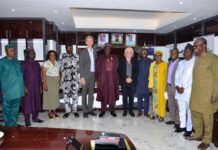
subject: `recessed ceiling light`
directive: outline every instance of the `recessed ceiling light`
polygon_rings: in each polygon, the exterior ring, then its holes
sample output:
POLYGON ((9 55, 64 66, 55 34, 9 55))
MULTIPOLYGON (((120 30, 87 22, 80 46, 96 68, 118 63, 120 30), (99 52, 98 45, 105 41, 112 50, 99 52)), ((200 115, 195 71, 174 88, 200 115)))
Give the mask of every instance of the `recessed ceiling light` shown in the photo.
POLYGON ((15 12, 16 10, 15 9, 11 9, 11 12, 15 12))
POLYGON ((183 1, 180 1, 179 4, 182 5, 183 5, 183 1))
POLYGON ((62 26, 63 25, 66 23, 62 22, 62 26))
POLYGON ((54 10, 54 13, 58 13, 58 10, 54 10))
POLYGON ((193 20, 197 20, 197 18, 193 18, 193 20))
POLYGON ((174 26, 175 29, 177 26, 174 26))
POLYGON ((117 2, 120 0, 115 0, 117 2))

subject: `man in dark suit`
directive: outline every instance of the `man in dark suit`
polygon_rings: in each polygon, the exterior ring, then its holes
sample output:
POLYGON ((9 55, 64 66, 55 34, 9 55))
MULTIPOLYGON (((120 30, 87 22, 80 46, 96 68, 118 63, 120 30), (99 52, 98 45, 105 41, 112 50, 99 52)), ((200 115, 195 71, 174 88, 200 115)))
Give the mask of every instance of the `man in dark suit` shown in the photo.
POLYGON ((133 111, 133 108, 134 96, 136 88, 136 84, 138 71, 138 60, 133 58, 134 54, 134 52, 132 48, 131 47, 127 47, 124 52, 124 54, 125 58, 120 60, 118 72, 119 72, 120 83, 122 88, 123 102, 123 107, 124 111, 123 116, 125 116, 127 115, 127 111, 128 99, 129 97, 129 113, 133 118, 135 115, 133 111))
POLYGON ((96 50, 93 49, 94 39, 91 35, 87 36, 86 35, 85 42, 87 46, 87 48, 86 49, 81 51, 80 53, 79 60, 80 78, 81 79, 80 81, 82 85, 82 100, 83 116, 84 118, 88 118, 88 115, 94 116, 98 115, 91 109, 93 108, 94 96, 95 75, 95 66, 96 54, 96 50), (88 96, 88 102, 87 99, 87 94, 88 96))

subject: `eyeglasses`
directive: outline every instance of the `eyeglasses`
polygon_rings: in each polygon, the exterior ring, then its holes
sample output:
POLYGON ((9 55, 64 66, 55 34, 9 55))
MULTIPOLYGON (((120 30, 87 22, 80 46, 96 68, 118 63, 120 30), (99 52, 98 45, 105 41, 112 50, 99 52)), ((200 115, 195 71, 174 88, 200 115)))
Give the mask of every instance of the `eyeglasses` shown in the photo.
POLYGON ((195 45, 192 47, 195 49, 198 47, 203 45, 203 43, 199 43, 201 44, 195 45))

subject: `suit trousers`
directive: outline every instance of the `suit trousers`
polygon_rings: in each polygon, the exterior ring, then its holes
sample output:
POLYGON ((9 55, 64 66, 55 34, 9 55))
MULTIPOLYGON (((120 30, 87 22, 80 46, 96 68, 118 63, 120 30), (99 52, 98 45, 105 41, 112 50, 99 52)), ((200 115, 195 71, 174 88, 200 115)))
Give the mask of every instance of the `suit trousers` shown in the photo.
POLYGON ((191 111, 192 116, 192 120, 195 131, 195 137, 198 138, 202 137, 203 139, 203 143, 210 144, 212 139, 213 125, 214 117, 213 119, 213 114, 209 114, 197 112, 195 111, 191 111))
POLYGON ((179 109, 177 100, 175 98, 175 91, 176 89, 170 85, 168 84, 167 83, 168 98, 168 106, 170 114, 170 116, 172 120, 173 121, 177 124, 180 124, 179 113, 179 109))
POLYGON ((82 104, 83 112, 86 113, 92 111, 93 107, 94 97, 94 92, 95 78, 95 74, 96 73, 92 72, 88 74, 87 77, 86 79, 85 77, 86 83, 86 85, 82 86, 82 104), (87 98, 87 94, 88 96, 88 101, 87 98))
POLYGON ((135 86, 126 86, 122 88, 123 101, 123 105, 124 113, 128 113, 127 112, 128 107, 129 109, 129 113, 133 112, 133 104, 134 100, 135 88, 136 90, 135 86), (128 100, 129 102, 129 107, 128 106, 128 100))

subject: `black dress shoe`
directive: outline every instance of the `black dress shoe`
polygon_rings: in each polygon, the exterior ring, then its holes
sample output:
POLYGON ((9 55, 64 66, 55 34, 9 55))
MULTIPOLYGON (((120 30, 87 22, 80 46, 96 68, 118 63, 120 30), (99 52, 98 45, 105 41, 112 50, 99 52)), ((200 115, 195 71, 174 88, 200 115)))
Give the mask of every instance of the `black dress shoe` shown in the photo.
POLYGON ((127 112, 124 112, 122 116, 125 117, 127 116, 127 112))
POLYGON ((210 144, 207 144, 202 142, 202 143, 198 145, 198 149, 203 150, 207 150, 205 149, 209 148, 210 144))
POLYGON ((83 118, 88 118, 88 113, 83 113, 83 118))
POLYGON ((169 125, 175 124, 175 122, 173 121, 167 121, 166 124, 169 125))
POLYGON ((117 117, 117 115, 115 111, 113 111, 109 113, 114 117, 117 117))
POLYGON ((32 126, 31 125, 31 123, 29 122, 25 122, 25 126, 28 127, 32 126))
POLYGON ((78 112, 74 112, 74 114, 75 118, 79 118, 80 116, 78 112))
POLYGON ((43 123, 44 121, 40 119, 36 118, 38 119, 34 119, 33 122, 39 123, 43 123))
POLYGON ((178 128, 174 131, 177 133, 180 133, 186 131, 186 128, 178 128))
POLYGON ((191 136, 192 132, 193 131, 185 131, 184 135, 182 136, 186 137, 191 136))
POLYGON ((91 111, 87 113, 92 116, 97 116, 97 114, 95 112, 91 111))
POLYGON ((145 113, 144 116, 148 118, 150 118, 150 115, 147 113, 145 113))
POLYGON ((180 124, 175 124, 174 127, 175 129, 180 128, 180 124))
POLYGON ((24 127, 24 125, 17 124, 17 127, 24 127))
POLYGON ((69 117, 69 113, 65 113, 63 116, 63 118, 68 118, 69 117))
POLYGON ((135 116, 134 112, 131 112, 129 113, 131 117, 135 117, 135 116))
POLYGON ((99 117, 103 117, 105 114, 106 113, 101 111, 99 115, 99 117))

